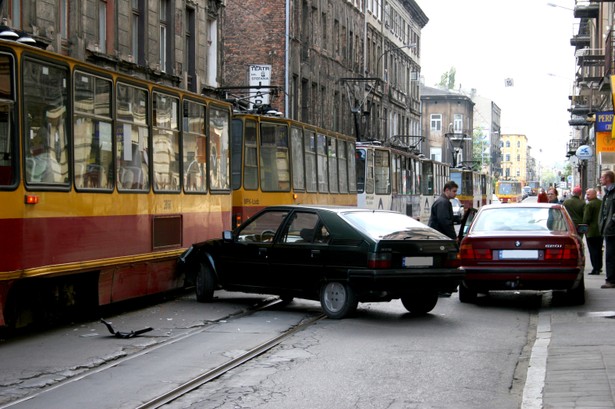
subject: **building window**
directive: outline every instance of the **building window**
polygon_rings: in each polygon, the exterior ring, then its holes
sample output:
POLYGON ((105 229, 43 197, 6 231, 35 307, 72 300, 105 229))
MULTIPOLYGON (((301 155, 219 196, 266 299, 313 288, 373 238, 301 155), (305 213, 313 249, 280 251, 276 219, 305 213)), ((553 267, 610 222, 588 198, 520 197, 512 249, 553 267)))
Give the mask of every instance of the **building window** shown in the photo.
POLYGON ((505 161, 509 162, 510 160, 510 154, 506 154, 505 157, 505 161))
POLYGON ((430 119, 430 127, 431 131, 441 131, 442 127, 442 115, 440 114, 431 114, 430 119))
POLYGON ((99 50, 102 52, 106 52, 107 48, 107 0, 100 0, 99 2, 98 15, 99 23, 98 30, 98 40, 99 50))
POLYGON ((517 147, 520 148, 521 146, 521 142, 519 141, 517 141, 517 147))
POLYGON ((455 133, 459 133, 463 132, 463 115, 461 114, 454 114, 454 124, 453 122, 454 131, 455 133))
POLYGON ((187 74, 187 89, 191 91, 196 92, 197 87, 196 82, 195 49, 196 49, 195 38, 195 12, 193 8, 186 8, 185 37, 185 59, 184 63, 187 74))
POLYGON ((144 39, 143 29, 144 25, 144 0, 132 0, 131 32, 131 51, 134 62, 140 65, 144 65, 144 58, 145 60, 143 43, 144 39))
POLYGON ((511 145, 510 146, 510 141, 506 141, 506 147, 510 147, 511 145))
POLYGON ((163 72, 167 72, 167 62, 168 64, 167 55, 167 45, 168 39, 167 24, 168 20, 167 16, 168 10, 168 0, 160 0, 160 11, 160 51, 160 61, 159 59, 160 70, 163 72))
MULTIPOLYGON (((68 39, 68 7, 67 0, 60 0, 59 5, 59 33, 63 39, 68 39)), ((18 3, 17 1, 13 3, 18 3)))
MULTIPOLYGON (((21 5, 21 0, 11 0, 10 5, 10 11, 9 11, 11 18, 11 23, 13 28, 18 29, 22 28, 21 5)), ((65 3, 65 0, 63 0, 62 3, 65 3)))

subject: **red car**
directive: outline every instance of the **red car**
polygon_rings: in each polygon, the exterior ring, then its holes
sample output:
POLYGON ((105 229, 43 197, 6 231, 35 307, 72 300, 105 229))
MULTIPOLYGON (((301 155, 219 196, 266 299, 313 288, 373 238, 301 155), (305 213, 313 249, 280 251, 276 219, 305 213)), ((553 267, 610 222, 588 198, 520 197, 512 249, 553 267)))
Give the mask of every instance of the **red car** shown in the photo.
POLYGON ((512 203, 504 205, 490 205, 482 207, 479 212, 470 208, 468 218, 462 223, 460 231, 460 257, 461 267, 465 272, 465 277, 459 288, 459 298, 461 302, 474 302, 480 293, 486 294, 491 290, 566 290, 569 303, 582 305, 585 301, 584 271, 585 263, 583 243, 580 233, 586 232, 588 225, 580 225, 577 229, 563 206, 559 204, 541 203, 512 203))

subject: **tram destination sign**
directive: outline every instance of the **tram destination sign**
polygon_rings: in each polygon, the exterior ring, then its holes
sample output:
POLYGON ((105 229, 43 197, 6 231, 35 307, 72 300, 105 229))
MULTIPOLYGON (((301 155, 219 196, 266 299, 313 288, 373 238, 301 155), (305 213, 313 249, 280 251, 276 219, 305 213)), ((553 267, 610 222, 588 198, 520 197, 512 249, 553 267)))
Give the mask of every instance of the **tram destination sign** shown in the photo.
POLYGON ((269 86, 271 81, 271 65, 255 65, 249 65, 248 77, 248 81, 251 88, 250 91, 250 106, 252 109, 254 105, 270 104, 270 100, 269 89, 265 88, 258 88, 262 86, 269 86))

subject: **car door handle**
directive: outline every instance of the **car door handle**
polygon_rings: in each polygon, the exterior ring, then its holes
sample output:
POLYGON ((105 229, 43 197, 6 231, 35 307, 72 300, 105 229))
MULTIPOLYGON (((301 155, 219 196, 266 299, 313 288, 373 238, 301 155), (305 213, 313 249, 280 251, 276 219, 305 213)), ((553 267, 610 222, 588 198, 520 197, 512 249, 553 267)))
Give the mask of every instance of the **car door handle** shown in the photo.
POLYGON ((312 258, 316 258, 320 257, 320 250, 311 250, 311 252, 310 257, 312 258))
POLYGON ((267 258, 267 248, 259 248, 258 251, 258 255, 259 257, 263 257, 267 258))

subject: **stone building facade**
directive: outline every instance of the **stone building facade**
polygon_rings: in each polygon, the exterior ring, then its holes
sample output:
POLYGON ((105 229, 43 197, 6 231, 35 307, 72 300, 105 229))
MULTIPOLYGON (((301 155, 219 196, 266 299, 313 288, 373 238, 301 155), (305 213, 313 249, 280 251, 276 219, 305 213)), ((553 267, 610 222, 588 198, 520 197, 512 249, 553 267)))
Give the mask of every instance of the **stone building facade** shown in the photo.
POLYGON ((221 76, 219 37, 220 26, 219 21, 223 8, 224 0, 159 0, 155 1, 141 0, 39 0, 35 1, 7 0, 2 5, 1 13, 10 27, 30 33, 39 45, 74 58, 129 73, 134 76, 193 91, 210 93, 218 87, 221 76))
POLYGON ((469 168, 473 166, 472 157, 473 148, 472 143, 474 102, 466 95, 452 91, 429 87, 421 86, 422 117, 424 134, 426 139, 423 153, 431 159, 449 164, 453 166, 461 166, 469 168))
POLYGON ((501 159, 502 172, 501 179, 510 179, 528 181, 528 161, 530 149, 526 135, 520 134, 503 134, 501 137, 501 149, 502 161, 501 159))
POLYGON ((288 117, 364 139, 387 140, 397 136, 410 143, 421 139, 419 87, 421 32, 428 19, 414 0, 82 0, 6 0, 0 11, 9 26, 31 33, 39 45, 68 56, 164 84, 204 94, 249 100, 249 91, 238 89, 247 85, 250 66, 256 65, 270 67, 269 85, 275 90, 268 103, 288 117))
POLYGON ((420 30, 428 22, 427 18, 415 2, 410 0, 389 1, 373 0, 271 0, 267 2, 256 0, 246 0, 241 2, 227 1, 224 19, 224 85, 237 91, 237 87, 245 86, 249 67, 262 64, 271 66, 271 84, 278 87, 277 94, 271 96, 270 105, 291 118, 347 134, 356 135, 358 139, 387 140, 396 135, 420 135, 420 104, 417 81, 412 80, 420 75, 420 30))

